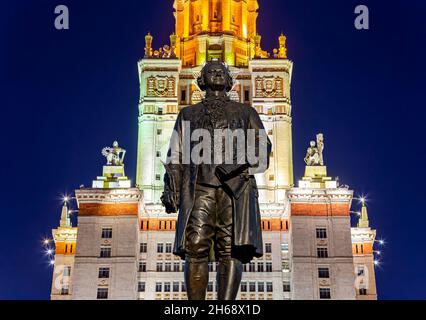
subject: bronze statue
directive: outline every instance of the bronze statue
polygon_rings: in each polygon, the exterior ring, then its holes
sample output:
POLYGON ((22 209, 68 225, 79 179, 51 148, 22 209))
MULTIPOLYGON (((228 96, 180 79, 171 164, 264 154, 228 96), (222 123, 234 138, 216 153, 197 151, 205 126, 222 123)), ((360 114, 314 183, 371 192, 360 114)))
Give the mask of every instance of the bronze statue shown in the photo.
POLYGON ((255 257, 261 257, 263 253, 262 237, 257 185, 253 174, 265 171, 269 164, 271 145, 257 111, 250 106, 232 101, 227 96, 233 85, 233 80, 227 66, 219 60, 212 60, 204 66, 198 79, 198 85, 206 94, 202 102, 182 109, 177 117, 170 145, 164 178, 164 191, 161 199, 168 213, 179 211, 173 253, 186 260, 184 274, 189 300, 204 300, 209 277, 208 261, 218 261, 217 276, 218 300, 235 300, 242 276, 243 263, 249 262, 255 257), (254 144, 244 146, 236 141, 235 136, 249 140, 250 132, 254 134, 254 144), (258 156, 256 165, 250 155, 251 150, 258 156), (231 135, 223 135, 216 139, 218 133, 226 132, 231 135), (215 141, 214 147, 210 145, 211 140, 215 141), (234 148, 230 154, 228 147, 234 148), (190 140, 186 135, 191 133, 190 140), (204 142, 204 148, 199 147, 204 142), (261 167, 261 161, 266 164, 261 167), (209 141, 211 136, 215 137, 209 141))

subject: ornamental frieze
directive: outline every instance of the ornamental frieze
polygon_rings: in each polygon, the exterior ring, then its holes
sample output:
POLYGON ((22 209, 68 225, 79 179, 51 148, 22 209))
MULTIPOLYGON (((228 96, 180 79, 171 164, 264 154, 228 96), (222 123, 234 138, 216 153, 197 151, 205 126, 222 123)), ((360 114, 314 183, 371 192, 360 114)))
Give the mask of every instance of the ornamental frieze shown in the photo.
POLYGON ((262 77, 258 76, 255 79, 255 93, 256 97, 264 97, 268 98, 283 97, 283 78, 281 77, 267 76, 262 77))
POLYGON ((174 77, 162 76, 151 76, 147 78, 147 96, 156 97, 174 97, 175 95, 175 83, 176 81, 174 77))

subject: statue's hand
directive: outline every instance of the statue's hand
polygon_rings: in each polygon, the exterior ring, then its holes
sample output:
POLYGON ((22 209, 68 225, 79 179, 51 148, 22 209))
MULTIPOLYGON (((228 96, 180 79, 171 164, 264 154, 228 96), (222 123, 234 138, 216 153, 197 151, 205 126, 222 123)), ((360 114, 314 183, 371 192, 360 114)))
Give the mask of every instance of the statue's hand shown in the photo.
POLYGON ((166 210, 166 213, 175 213, 178 211, 179 203, 178 205, 179 194, 177 193, 172 192, 169 190, 165 190, 160 198, 166 210))

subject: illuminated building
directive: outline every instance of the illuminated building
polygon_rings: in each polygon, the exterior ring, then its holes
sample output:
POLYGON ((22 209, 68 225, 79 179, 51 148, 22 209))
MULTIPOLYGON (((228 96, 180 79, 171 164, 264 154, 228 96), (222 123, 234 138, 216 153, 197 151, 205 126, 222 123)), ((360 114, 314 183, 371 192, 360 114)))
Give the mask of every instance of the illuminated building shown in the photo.
MULTIPOLYGON (((76 198, 79 206, 77 248, 72 274, 73 288, 68 293, 75 299, 186 299, 183 277, 183 262, 171 253, 177 214, 167 215, 159 199, 163 190, 163 165, 172 131, 178 112, 184 107, 201 101, 202 93, 195 82, 204 62, 216 58, 224 60, 229 66, 235 80, 235 85, 229 94, 231 99, 251 105, 258 111, 273 145, 270 168, 265 173, 256 176, 259 191, 265 256, 246 265, 238 299, 352 299, 365 296, 376 298, 372 249, 362 255, 352 249, 358 243, 369 249, 374 242, 374 230, 364 227, 350 229, 350 210, 353 192, 327 177, 326 166, 307 166, 305 175, 296 188, 293 187, 292 123, 292 109, 290 93, 293 62, 287 58, 286 37, 281 34, 277 40, 278 47, 270 54, 261 48, 261 37, 257 32, 258 0, 175 0, 174 5, 176 26, 168 44, 157 50, 153 47, 154 37, 150 34, 146 34, 144 58, 138 62, 140 93, 138 120, 139 125, 136 176, 136 189, 124 178, 124 167, 104 166, 104 175, 93 182, 93 187, 76 190, 76 198), (355 268, 365 264, 373 278, 364 292, 355 288, 355 268)), ((207 298, 215 299, 215 265, 212 263, 207 298)))

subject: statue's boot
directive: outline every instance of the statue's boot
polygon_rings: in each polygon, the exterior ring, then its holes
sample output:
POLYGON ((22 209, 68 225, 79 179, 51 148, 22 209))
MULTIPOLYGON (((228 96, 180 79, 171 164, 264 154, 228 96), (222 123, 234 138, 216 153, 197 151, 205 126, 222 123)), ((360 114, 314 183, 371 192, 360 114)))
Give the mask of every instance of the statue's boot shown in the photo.
POLYGON ((209 273, 208 268, 208 261, 195 261, 187 258, 185 265, 184 272, 184 276, 186 285, 188 300, 205 300, 207 286, 209 273))
POLYGON ((235 300, 238 292, 242 276, 243 268, 241 261, 233 258, 224 258, 219 260, 217 275, 218 300, 235 300))

